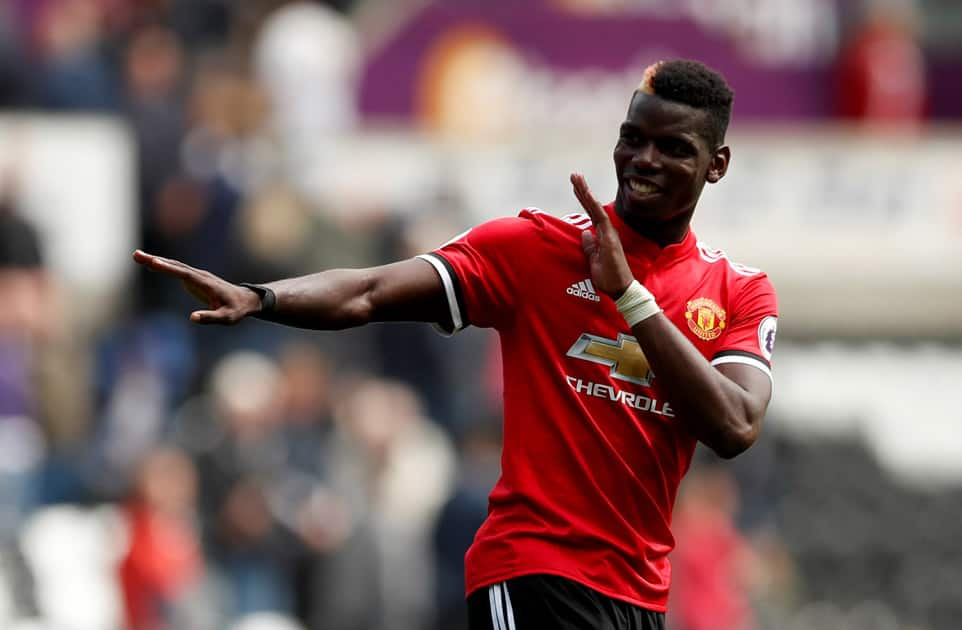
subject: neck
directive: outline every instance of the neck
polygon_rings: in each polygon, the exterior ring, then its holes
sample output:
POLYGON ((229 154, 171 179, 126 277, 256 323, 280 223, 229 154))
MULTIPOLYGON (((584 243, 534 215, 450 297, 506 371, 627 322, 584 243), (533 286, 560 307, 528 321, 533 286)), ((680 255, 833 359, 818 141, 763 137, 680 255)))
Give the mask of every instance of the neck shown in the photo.
POLYGON ((633 230, 662 248, 679 243, 684 239, 688 232, 690 223, 694 212, 693 208, 679 214, 666 221, 657 222, 641 219, 625 211, 620 195, 615 200, 615 213, 633 230))

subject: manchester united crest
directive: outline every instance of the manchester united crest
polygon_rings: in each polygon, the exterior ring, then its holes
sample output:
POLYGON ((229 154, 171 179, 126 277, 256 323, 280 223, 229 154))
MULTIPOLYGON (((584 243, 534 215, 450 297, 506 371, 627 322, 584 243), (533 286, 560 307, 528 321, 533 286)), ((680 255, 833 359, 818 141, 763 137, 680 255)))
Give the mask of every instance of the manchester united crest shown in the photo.
POLYGON ((714 340, 720 336, 726 325, 726 311, 719 306, 711 299, 701 297, 687 302, 685 316, 690 330, 699 338, 706 341, 714 340))

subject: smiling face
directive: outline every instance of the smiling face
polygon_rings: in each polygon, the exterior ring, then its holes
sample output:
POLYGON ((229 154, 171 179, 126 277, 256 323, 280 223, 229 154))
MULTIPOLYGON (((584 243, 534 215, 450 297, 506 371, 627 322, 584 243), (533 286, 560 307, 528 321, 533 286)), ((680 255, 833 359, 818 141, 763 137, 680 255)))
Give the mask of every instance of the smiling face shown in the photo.
POLYGON ((614 159, 618 183, 615 207, 620 217, 634 229, 662 246, 681 241, 685 236, 693 211, 706 182, 715 183, 725 175, 730 158, 728 146, 712 147, 706 137, 707 113, 703 110, 638 91, 633 96, 614 151, 614 159))

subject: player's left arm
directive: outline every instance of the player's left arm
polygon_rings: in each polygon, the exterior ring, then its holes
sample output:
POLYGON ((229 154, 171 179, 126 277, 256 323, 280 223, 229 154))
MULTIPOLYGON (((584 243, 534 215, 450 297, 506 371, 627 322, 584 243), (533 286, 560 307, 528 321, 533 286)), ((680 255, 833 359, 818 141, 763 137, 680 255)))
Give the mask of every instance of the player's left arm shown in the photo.
MULTIPOLYGON (((731 362, 713 367, 663 312, 659 312, 634 324, 632 331, 672 405, 684 419, 693 435, 722 457, 731 458, 748 449, 757 439, 772 392, 770 376, 754 366, 731 362)), ((634 279, 625 257, 619 237, 606 212, 591 194, 582 176, 573 174, 572 181, 576 195, 592 220, 595 230, 583 232, 583 247, 591 269, 592 281, 598 289, 616 299, 622 296, 634 279)))

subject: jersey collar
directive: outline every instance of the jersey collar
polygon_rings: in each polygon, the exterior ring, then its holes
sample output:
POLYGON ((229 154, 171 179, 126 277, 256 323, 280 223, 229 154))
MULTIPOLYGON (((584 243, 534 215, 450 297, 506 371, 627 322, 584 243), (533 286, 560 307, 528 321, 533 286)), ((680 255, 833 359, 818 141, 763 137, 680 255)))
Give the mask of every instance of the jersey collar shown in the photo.
POLYGON ((697 240, 692 230, 689 228, 683 240, 677 243, 661 248, 657 244, 638 233, 624 222, 614 209, 614 201, 604 206, 621 239, 623 247, 627 255, 642 258, 662 265, 683 259, 695 252, 697 240))

